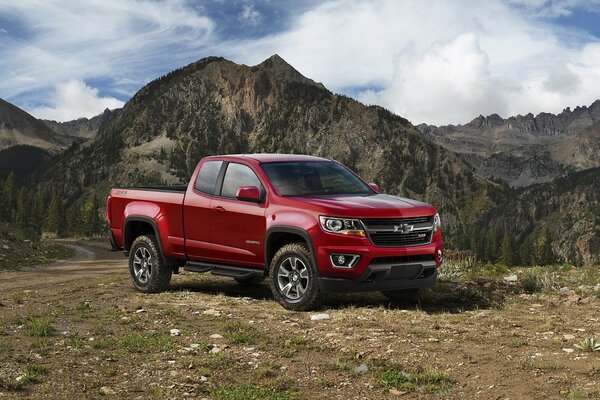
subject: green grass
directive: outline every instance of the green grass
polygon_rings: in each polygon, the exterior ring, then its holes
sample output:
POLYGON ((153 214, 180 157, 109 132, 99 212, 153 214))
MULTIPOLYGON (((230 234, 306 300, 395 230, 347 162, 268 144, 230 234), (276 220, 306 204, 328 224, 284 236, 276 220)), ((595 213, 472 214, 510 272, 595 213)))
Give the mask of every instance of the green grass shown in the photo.
POLYGON ((84 337, 78 333, 76 332, 71 332, 67 337, 65 341, 65 345, 74 349, 78 349, 82 348, 86 341, 84 337))
POLYGON ((234 332, 232 333, 228 336, 231 342, 235 344, 250 345, 255 343, 254 339, 253 338, 250 334, 243 331, 237 331, 239 332, 234 332))
POLYGON ((233 385, 235 386, 219 387, 210 391, 211 398, 215 400, 293 400, 298 398, 297 393, 288 389, 280 390, 274 387, 268 386, 267 387, 254 385, 233 385))
POLYGON ((11 392, 15 392, 20 391, 24 389, 24 383, 21 381, 16 381, 15 379, 11 379, 0 377, 0 389, 11 392))
POLYGON ((113 349, 118 348, 123 349, 131 353, 139 353, 153 351, 166 351, 171 349, 173 345, 172 337, 169 334, 161 333, 142 334, 135 332, 126 335, 120 338, 111 338, 98 340, 94 342, 93 347, 96 349, 113 349))
POLYGON ((51 317, 44 315, 41 316, 33 313, 29 313, 27 317, 19 319, 17 323, 24 325, 26 329, 31 336, 40 337, 47 337, 52 335, 55 330, 53 326, 51 317))
POLYGON ((449 377, 446 373, 426 368, 403 368, 400 366, 392 364, 386 361, 379 361, 372 364, 372 370, 376 376, 379 386, 388 389, 394 388, 414 392, 437 393, 449 390, 455 381, 449 377))
POLYGON ((24 367, 21 371, 23 378, 22 382, 29 383, 37 383, 41 382, 42 378, 47 375, 48 371, 47 368, 38 364, 29 364, 24 367))

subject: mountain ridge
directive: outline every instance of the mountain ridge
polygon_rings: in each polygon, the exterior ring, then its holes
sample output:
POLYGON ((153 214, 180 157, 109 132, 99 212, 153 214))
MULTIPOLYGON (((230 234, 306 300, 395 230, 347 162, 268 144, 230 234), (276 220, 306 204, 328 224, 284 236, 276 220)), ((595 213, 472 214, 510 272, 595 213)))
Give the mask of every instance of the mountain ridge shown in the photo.
POLYGON ((547 182, 571 172, 600 166, 600 158, 590 158, 590 154, 600 148, 600 136, 592 133, 580 135, 587 129, 600 122, 600 100, 596 100, 589 106, 578 106, 572 110, 568 107, 558 114, 544 113, 512 116, 505 119, 494 113, 486 117, 480 115, 466 124, 439 126, 422 124, 418 126, 419 130, 432 141, 459 155, 475 167, 479 175, 487 179, 502 180, 516 187, 523 187, 536 183, 547 182))

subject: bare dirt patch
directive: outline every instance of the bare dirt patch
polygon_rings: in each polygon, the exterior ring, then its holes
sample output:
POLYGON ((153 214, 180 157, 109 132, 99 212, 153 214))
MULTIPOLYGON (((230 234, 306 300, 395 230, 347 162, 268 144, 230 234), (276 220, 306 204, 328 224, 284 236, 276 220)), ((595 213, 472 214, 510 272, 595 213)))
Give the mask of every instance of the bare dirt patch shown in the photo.
MULTIPOLYGON (((73 243, 76 255, 71 260, 29 270, 0 272, 0 398, 141 398, 282 399, 446 398, 519 399, 596 398, 600 395, 600 352, 578 350, 575 345, 592 336, 600 340, 598 286, 573 286, 576 290, 547 290, 539 285, 524 290, 525 272, 516 284, 488 274, 444 281, 425 294, 418 305, 407 307, 393 306, 380 294, 330 296, 319 313, 328 314, 329 319, 311 320, 312 313, 297 313, 284 310, 273 300, 266 284, 245 288, 228 279, 189 273, 174 276, 169 292, 148 296, 134 291, 123 256, 95 245, 73 243)), ((564 272, 574 285, 583 271, 564 272)))

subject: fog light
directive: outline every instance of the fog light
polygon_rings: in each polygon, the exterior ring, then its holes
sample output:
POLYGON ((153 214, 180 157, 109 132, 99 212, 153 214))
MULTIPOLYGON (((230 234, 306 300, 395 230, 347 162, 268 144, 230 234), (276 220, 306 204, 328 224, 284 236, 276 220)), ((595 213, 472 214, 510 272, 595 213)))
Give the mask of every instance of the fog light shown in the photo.
POLYGON ((359 255, 347 254, 330 254, 330 258, 332 265, 336 268, 353 268, 357 263, 360 257, 359 255))

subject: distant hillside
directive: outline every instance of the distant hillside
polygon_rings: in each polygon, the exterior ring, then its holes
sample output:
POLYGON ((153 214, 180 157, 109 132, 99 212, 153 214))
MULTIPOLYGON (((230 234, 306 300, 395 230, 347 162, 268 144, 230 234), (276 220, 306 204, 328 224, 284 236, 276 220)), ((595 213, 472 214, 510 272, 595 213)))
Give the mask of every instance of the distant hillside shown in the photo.
POLYGON ((600 136, 598 128, 600 121, 600 99, 588 106, 576 107, 573 111, 568 108, 559 114, 541 113, 534 117, 532 113, 504 119, 496 114, 485 117, 481 116, 464 125, 451 125, 438 127, 423 124, 418 127, 421 132, 433 141, 458 154, 474 166, 481 176, 491 179, 504 181, 513 186, 522 187, 541 182, 547 182, 571 172, 600 166, 600 157, 590 157, 600 149, 600 136))
POLYGON ((120 109, 111 110, 107 109, 104 112, 92 118, 80 118, 72 121, 60 122, 49 120, 42 120, 45 124, 55 132, 61 135, 75 137, 87 140, 94 138, 101 127, 111 121, 117 114, 120 109))
POLYGON ((38 147, 52 153, 55 153, 67 147, 72 141, 55 133, 52 129, 23 110, 1 99, 0 100, 0 150, 19 145, 25 145, 38 147))
POLYGON ((52 155, 45 150, 40 148, 26 145, 16 145, 0 151, 0 179, 6 179, 11 172, 14 172, 18 180, 22 180, 34 173, 42 170, 47 167, 52 155))

